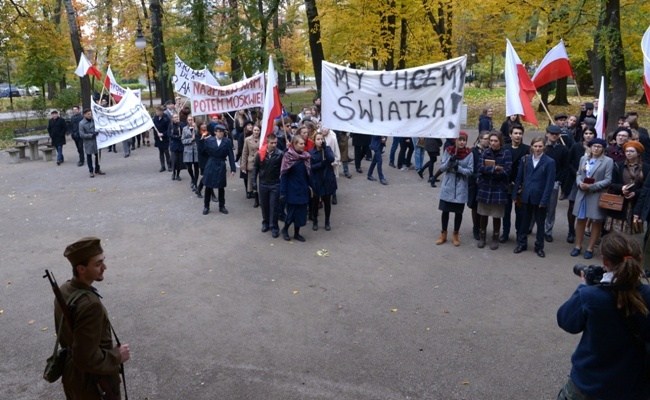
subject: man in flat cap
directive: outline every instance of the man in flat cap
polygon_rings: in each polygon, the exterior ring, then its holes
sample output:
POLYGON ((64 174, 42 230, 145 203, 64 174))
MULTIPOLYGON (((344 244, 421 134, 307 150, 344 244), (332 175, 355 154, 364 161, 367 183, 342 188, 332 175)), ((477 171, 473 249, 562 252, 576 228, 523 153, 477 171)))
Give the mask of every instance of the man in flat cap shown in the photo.
POLYGON ((560 127, 556 125, 549 125, 546 130, 546 147, 545 154, 552 158, 555 162, 555 184, 548 204, 545 225, 544 227, 537 227, 537 229, 544 229, 545 232, 544 237, 547 242, 553 242, 552 230, 555 222, 555 213, 560 190, 565 179, 569 152, 568 148, 559 141, 562 132, 560 127))
POLYGON ((110 322, 106 310, 102 304, 100 295, 92 285, 93 281, 103 281, 106 268, 104 253, 98 238, 92 237, 85 237, 66 247, 64 254, 72 266, 73 278, 60 286, 66 304, 72 295, 70 306, 74 329, 70 329, 68 323, 60 324, 62 313, 56 300, 54 308, 56 331, 60 333, 60 346, 69 350, 62 378, 65 395, 67 400, 80 400, 101 399, 98 382, 105 383, 102 390, 112 390, 115 394, 115 398, 120 398, 120 365, 130 359, 129 344, 122 344, 119 348, 113 344, 110 322))
POLYGON ((59 117, 59 114, 57 110, 53 110, 51 113, 51 118, 48 123, 48 133, 51 139, 51 145, 56 148, 57 154, 57 166, 63 163, 64 159, 62 151, 63 147, 66 143, 66 137, 67 127, 65 121, 59 117))
POLYGON ((565 113, 561 113, 554 116, 555 123, 561 130, 560 142, 562 142, 569 149, 575 142, 572 134, 570 134, 567 125, 567 121, 568 117, 565 113))

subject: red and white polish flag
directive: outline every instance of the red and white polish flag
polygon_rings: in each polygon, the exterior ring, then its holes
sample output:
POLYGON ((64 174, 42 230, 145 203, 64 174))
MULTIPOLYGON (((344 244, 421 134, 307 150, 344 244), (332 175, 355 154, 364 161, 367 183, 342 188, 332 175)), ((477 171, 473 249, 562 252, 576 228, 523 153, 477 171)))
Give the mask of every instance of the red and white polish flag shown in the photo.
POLYGON ((643 85, 646 97, 646 98, 650 107, 650 27, 646 31, 642 39, 641 45, 642 49, 643 57, 644 72, 643 81, 643 85))
POLYGON ((260 148, 259 152, 261 161, 264 160, 266 153, 266 135, 273 132, 274 124, 274 120, 282 115, 282 106, 280 101, 279 90, 275 71, 272 56, 269 57, 268 78, 266 88, 264 105, 264 109, 260 139, 260 148))
POLYGON ((119 84, 117 84, 116 80, 113 75, 110 66, 109 66, 106 73, 106 76, 103 83, 106 88, 113 97, 115 101, 119 103, 124 95, 126 90, 122 88, 119 84))
POLYGON ((100 71, 91 64, 88 60, 82 51, 77 69, 75 70, 75 74, 79 76, 79 77, 83 77, 88 74, 95 76, 97 79, 101 79, 101 75, 100 71))
POLYGON ((601 82, 599 95, 598 102, 597 114, 596 119, 597 117, 596 123, 594 128, 596 131, 596 137, 606 139, 605 134, 605 103, 606 99, 605 94, 605 81, 604 76, 601 78, 601 82))
POLYGON ((507 38, 507 44, 505 66, 506 92, 506 116, 518 114, 522 116, 522 120, 538 127, 536 116, 531 104, 531 100, 535 95, 536 89, 523 64, 507 38))
POLYGON ((556 80, 566 77, 574 77, 574 76, 563 40, 561 40, 560 43, 550 50, 546 55, 540 64, 532 78, 532 81, 537 89, 538 88, 556 80))

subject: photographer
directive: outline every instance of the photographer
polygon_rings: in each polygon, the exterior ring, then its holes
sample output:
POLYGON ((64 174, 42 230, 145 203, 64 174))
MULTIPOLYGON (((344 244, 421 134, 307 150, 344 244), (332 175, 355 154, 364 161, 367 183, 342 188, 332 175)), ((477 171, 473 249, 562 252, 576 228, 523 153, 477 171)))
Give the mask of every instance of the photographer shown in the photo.
MULTIPOLYGON (((604 275, 599 285, 589 286, 581 283, 571 297, 557 311, 558 325, 567 332, 575 334, 582 332, 582 337, 572 357, 572 367, 569 379, 558 395, 558 399, 565 400, 590 399, 648 399, 650 394, 646 368, 650 367, 646 362, 647 356, 644 344, 650 341, 650 320, 647 306, 650 302, 650 287, 639 280, 644 275, 641 266, 641 248, 635 239, 618 232, 613 232, 603 237, 601 246, 604 275)), ((581 278, 585 283, 584 271, 581 278)))

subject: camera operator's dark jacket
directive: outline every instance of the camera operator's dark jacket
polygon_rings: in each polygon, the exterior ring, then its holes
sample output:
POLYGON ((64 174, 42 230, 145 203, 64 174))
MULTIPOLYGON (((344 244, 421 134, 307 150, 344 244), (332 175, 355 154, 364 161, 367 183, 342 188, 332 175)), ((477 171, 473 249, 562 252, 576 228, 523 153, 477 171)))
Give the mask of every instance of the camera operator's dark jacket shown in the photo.
POLYGON ((634 209, 634 215, 638 215, 642 221, 647 221, 650 216, 650 174, 646 176, 640 196, 638 200, 634 209))
POLYGON ((259 175, 259 183, 267 185, 275 185, 280 183, 280 175, 281 165, 284 153, 276 147, 273 153, 267 154, 264 161, 260 161, 259 151, 255 156, 253 163, 253 182, 256 182, 259 175))

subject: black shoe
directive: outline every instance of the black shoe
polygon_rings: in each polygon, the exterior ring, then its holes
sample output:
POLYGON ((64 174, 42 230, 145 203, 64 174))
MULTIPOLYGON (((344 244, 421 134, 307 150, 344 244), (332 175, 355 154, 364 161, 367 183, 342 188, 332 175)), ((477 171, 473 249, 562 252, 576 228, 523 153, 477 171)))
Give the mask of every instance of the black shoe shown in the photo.
POLYGON ((331 204, 335 205, 339 202, 337 202, 337 198, 336 195, 333 195, 332 198, 331 204))
POLYGON ((518 254, 524 251, 526 251, 526 247, 521 246, 517 246, 514 250, 513 253, 518 254))
POLYGON ((396 168, 396 167, 394 163, 389 163, 389 167, 396 168))
POLYGON ((569 232, 569 234, 567 236, 567 242, 573 244, 575 241, 575 233, 569 232))
POLYGON ((57 166, 60 166, 61 162, 59 161, 56 162, 57 166))
POLYGON ((299 234, 295 234, 294 237, 294 239, 301 242, 305 242, 305 238, 299 234))
POLYGON ((171 179, 172 180, 176 180, 176 176, 175 173, 173 173, 171 179))
POLYGON ((423 179, 423 175, 424 169, 418 169, 417 172, 421 179, 423 179))
POLYGON ((253 196, 252 192, 246 192, 246 198, 249 199, 253 198, 253 196))
POLYGON ((327 231, 330 231, 331 229, 330 223, 328 222, 326 222, 325 225, 324 229, 327 231))
POLYGON ((480 230, 477 228, 473 228, 473 236, 476 241, 480 240, 480 230))
POLYGON ((280 214, 278 219, 283 222, 284 222, 286 218, 286 214, 282 213, 283 214, 280 214))
POLYGON ((135 145, 131 146, 131 150, 135 150, 135 146, 133 146, 135 145))
POLYGON ((224 207, 226 206, 221 206, 223 207, 219 207, 219 212, 223 214, 228 214, 228 210, 224 207))
POLYGON ((363 170, 360 168, 356 168, 356 172, 361 174, 362 172, 363 174, 363 170))
POLYGON ((264 233, 268 231, 269 229, 268 225, 263 225, 261 229, 261 232, 264 233))
POLYGON ((316 231, 318 230, 318 226, 317 222, 314 222, 312 226, 312 230, 316 231))
POLYGON ((203 196, 199 190, 197 190, 196 193, 198 198, 203 198, 203 196))
POLYGON ((204 207, 203 211, 203 215, 205 215, 209 214, 209 208, 205 207, 204 207))
POLYGON ((377 179, 372 176, 367 176, 367 179, 371 181, 377 181, 375 180, 377 179))
POLYGON ((163 172, 167 169, 164 167, 160 167, 162 168, 158 171, 161 172, 163 172))
POLYGON ((550 243, 553 242, 553 238, 552 235, 545 235, 545 241, 550 243))
POLYGON ((380 183, 383 185, 388 185, 388 181, 386 179, 382 178, 380 178, 380 183))
POLYGON ((86 164, 83 162, 79 161, 77 164, 78 167, 84 166, 86 164))
POLYGON ((179 175, 176 175, 176 179, 177 181, 181 181, 182 180, 179 175))
POLYGON ((168 166, 167 169, 167 171, 171 172, 172 170, 171 166, 168 166))
POLYGON ((128 154, 124 155, 124 158, 128 158, 130 155, 131 154, 128 154))
POLYGON ((428 181, 430 184, 433 180, 433 176, 429 176, 428 181))
POLYGON ((272 233, 272 237, 274 238, 278 238, 279 236, 279 232, 275 230, 273 230, 272 233))
POLYGON ((535 252, 540 258, 544 258, 545 256, 544 250, 542 249, 539 249, 535 250, 535 252))
POLYGON ((190 187, 192 191, 196 192, 197 188, 195 184, 193 183, 191 183, 190 187))
POLYGON ((255 201, 253 207, 256 208, 258 208, 260 204, 259 205, 259 201, 257 197, 256 196, 255 201))
POLYGON ((509 235, 503 234, 498 238, 499 243, 504 243, 508 241, 509 239, 509 235))
POLYGON ((108 151, 108 152, 112 152, 112 147, 109 146, 108 151))
POLYGON ((290 237, 287 230, 286 229, 282 229, 281 232, 284 240, 286 241, 290 241, 291 238, 290 237))

